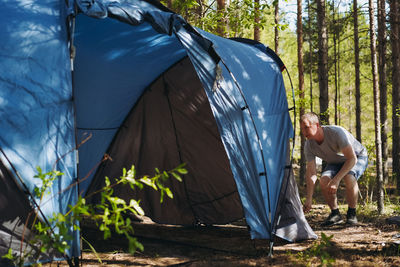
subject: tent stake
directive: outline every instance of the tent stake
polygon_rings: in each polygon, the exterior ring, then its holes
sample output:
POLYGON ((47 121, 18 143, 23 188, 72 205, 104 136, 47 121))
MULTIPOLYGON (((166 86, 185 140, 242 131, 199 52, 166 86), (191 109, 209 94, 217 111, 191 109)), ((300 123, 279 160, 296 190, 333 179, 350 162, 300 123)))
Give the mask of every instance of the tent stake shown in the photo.
POLYGON ((275 236, 274 233, 271 238, 269 246, 269 250, 268 257, 272 257, 273 255, 273 248, 275 236))
POLYGON ((69 266, 72 267, 79 267, 79 257, 73 257, 67 260, 69 266))

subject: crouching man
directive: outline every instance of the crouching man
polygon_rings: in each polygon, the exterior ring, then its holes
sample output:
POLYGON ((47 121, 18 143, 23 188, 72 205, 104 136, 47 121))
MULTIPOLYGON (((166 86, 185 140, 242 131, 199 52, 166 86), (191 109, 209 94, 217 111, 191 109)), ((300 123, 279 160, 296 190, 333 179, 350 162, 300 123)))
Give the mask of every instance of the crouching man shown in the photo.
POLYGON ((352 134, 342 127, 333 125, 321 126, 318 115, 312 112, 301 116, 301 131, 307 140, 305 144, 305 155, 307 163, 306 168, 306 183, 307 189, 306 196, 306 200, 303 208, 305 212, 309 212, 312 207, 312 198, 317 177, 316 162, 316 157, 319 157, 327 163, 320 177, 320 184, 323 195, 326 202, 331 209, 331 213, 321 226, 330 226, 344 222, 339 211, 337 201, 337 192, 340 183, 343 179, 346 189, 346 200, 348 205, 347 218, 347 224, 353 225, 358 223, 356 215, 356 211, 359 189, 357 181, 365 170, 368 164, 368 157, 366 148, 361 143, 356 140, 352 134))

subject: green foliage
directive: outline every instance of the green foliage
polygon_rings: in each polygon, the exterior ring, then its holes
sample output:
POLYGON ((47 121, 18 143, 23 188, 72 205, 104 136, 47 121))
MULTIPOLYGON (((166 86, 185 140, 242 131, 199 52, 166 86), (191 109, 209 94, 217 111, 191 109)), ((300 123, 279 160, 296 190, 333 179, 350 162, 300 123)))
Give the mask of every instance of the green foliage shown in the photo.
MULTIPOLYGON (((384 222, 388 217, 400 215, 400 198, 396 196, 397 197, 392 197, 392 199, 388 196, 385 197, 384 209, 382 214, 378 214, 377 205, 376 201, 372 201, 370 200, 365 203, 361 205, 357 208, 357 216, 364 222, 375 222, 380 221, 384 222)), ((345 207, 343 205, 343 210, 345 207)))
POLYGON ((336 262, 335 261, 335 260, 329 253, 328 248, 332 246, 331 240, 333 237, 333 235, 329 236, 322 232, 321 235, 321 240, 317 242, 314 243, 310 248, 303 252, 299 252, 297 255, 297 258, 302 261, 306 263, 307 266, 311 266, 313 259, 317 258, 318 259, 320 263, 318 266, 332 266, 332 263, 336 262))
POLYGON ((393 213, 397 215, 400 215, 400 198, 396 198, 395 202, 392 204, 394 205, 393 209, 393 213))
POLYGON ((40 187, 36 186, 35 185, 34 192, 35 196, 40 199, 42 199, 45 194, 50 194, 50 190, 52 187, 54 181, 59 177, 63 175, 64 174, 58 171, 52 171, 45 173, 44 174, 42 170, 38 165, 36 169, 37 170, 37 174, 33 177, 41 180, 42 184, 40 187))
POLYGON ((266 2, 260 1, 260 5, 251 0, 246 0, 242 1, 238 0, 234 0, 227 8, 226 15, 229 22, 230 29, 232 29, 230 36, 235 36, 233 37, 241 36, 240 32, 243 32, 247 29, 253 29, 256 25, 262 29, 265 27, 267 20, 266 16, 272 14, 270 5, 266 2), (255 24, 255 18, 257 14, 259 17, 259 22, 255 24))
MULTIPOLYGON (((272 6, 269 1, 261 0, 259 4, 258 4, 251 0, 234 0, 228 3, 227 4, 225 10, 218 10, 217 1, 191 0, 175 0, 172 4, 172 9, 177 13, 183 16, 188 22, 197 27, 215 34, 218 34, 218 28, 222 26, 225 30, 224 36, 231 37, 245 37, 252 38, 251 34, 255 25, 263 29, 268 25, 274 26, 273 24, 268 22, 268 18, 272 13, 272 6), (259 22, 255 24, 255 18, 257 14, 259 18, 259 22)), ((280 24, 281 29, 287 29, 287 24, 280 24)), ((166 5, 166 1, 161 2, 166 5)))
MULTIPOLYGON (((92 193, 89 197, 100 193, 101 199, 99 204, 88 204, 85 198, 79 196, 77 203, 73 206, 69 205, 69 210, 65 214, 59 213, 54 213, 52 217, 45 223, 38 219, 37 210, 32 225, 32 230, 36 235, 28 242, 38 250, 25 248, 25 252, 15 253, 10 249, 3 258, 10 260, 17 266, 23 266, 26 261, 37 261, 42 253, 54 252, 64 255, 70 247, 69 241, 73 240, 72 232, 76 230, 80 230, 79 223, 85 218, 89 218, 94 219, 105 240, 111 237, 113 233, 124 236, 128 241, 129 245, 129 252, 133 254, 137 250, 144 250, 143 246, 134 236, 134 231, 131 220, 128 215, 130 213, 137 215, 145 215, 138 200, 132 199, 128 203, 124 200, 114 195, 113 187, 120 184, 129 186, 132 190, 141 189, 146 185, 160 192, 160 203, 162 203, 165 196, 173 198, 172 192, 166 185, 166 181, 172 177, 180 182, 182 181, 181 175, 188 174, 183 164, 169 171, 161 171, 156 168, 154 177, 145 176, 140 178, 136 178, 136 171, 133 165, 130 170, 123 169, 123 174, 112 183, 108 177, 105 177, 105 184, 102 189, 96 192, 92 193)), ((37 167, 37 173, 34 177, 41 180, 41 186, 34 188, 35 196, 42 199, 44 195, 50 193, 54 181, 64 174, 58 171, 43 172, 40 167, 37 167)), ((93 246, 83 237, 83 241, 87 243, 94 253, 97 254, 93 246)), ((101 263, 99 256, 98 261, 101 263)))
POLYGON ((2 258, 7 259, 11 261, 15 258, 14 257, 12 253, 12 249, 10 248, 9 247, 8 253, 2 256, 2 258))

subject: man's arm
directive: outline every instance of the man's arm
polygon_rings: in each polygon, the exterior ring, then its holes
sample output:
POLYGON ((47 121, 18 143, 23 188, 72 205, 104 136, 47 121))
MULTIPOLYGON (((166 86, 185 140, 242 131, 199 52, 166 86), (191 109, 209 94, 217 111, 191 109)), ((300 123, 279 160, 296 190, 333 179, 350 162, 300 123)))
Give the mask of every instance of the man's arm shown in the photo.
POLYGON ((312 206, 312 198, 316 181, 317 179, 316 162, 317 161, 314 160, 307 162, 306 169, 306 200, 303 208, 304 212, 309 212, 312 206))
POLYGON ((336 193, 337 190, 340 182, 343 178, 353 167, 357 162, 357 158, 353 149, 351 145, 348 145, 342 149, 342 152, 346 160, 339 172, 332 179, 329 186, 329 191, 332 193, 336 193))

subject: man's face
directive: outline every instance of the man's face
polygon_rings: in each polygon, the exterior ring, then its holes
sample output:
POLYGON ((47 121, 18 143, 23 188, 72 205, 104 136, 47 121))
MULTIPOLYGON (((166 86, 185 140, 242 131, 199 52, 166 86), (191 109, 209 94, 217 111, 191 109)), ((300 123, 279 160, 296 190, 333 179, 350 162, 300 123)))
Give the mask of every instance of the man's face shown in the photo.
POLYGON ((317 133, 318 125, 318 123, 311 123, 308 119, 304 119, 301 123, 301 131, 304 136, 308 139, 313 139, 317 133))

